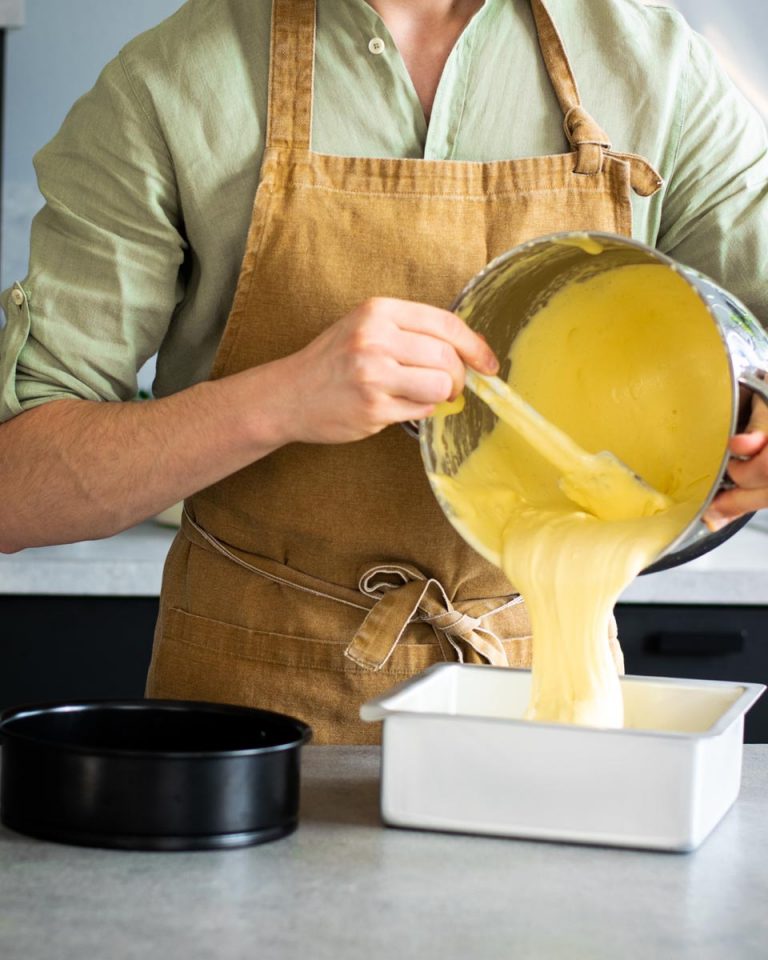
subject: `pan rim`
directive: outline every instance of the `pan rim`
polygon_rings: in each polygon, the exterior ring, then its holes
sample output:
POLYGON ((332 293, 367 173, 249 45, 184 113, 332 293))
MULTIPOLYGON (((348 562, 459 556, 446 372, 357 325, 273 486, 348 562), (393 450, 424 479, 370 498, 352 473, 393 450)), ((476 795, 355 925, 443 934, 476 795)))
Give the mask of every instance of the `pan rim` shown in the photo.
POLYGON ((116 698, 112 699, 80 699, 69 701, 52 701, 14 705, 0 712, 0 743, 32 744, 38 747, 93 757, 138 758, 149 761, 160 760, 222 760, 261 756, 293 750, 307 743, 312 737, 311 726, 290 715, 255 707, 208 701, 157 699, 116 698), (94 746, 71 741, 54 740, 8 728, 13 723, 29 716, 52 715, 60 713, 118 710, 142 712, 151 709, 173 712, 194 712, 247 717, 254 720, 258 716, 284 724, 287 731, 293 728, 293 734, 289 740, 275 744, 234 749, 208 750, 165 750, 137 749, 103 746, 94 746))

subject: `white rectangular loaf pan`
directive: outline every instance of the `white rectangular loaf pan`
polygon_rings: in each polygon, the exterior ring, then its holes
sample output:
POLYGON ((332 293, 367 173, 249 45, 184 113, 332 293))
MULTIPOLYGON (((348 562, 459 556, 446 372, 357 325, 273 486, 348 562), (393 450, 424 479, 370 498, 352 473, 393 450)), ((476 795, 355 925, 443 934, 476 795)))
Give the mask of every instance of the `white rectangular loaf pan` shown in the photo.
POLYGON ((617 730, 523 721, 530 691, 530 671, 441 663, 362 706, 361 717, 368 721, 384 720, 380 806, 385 823, 395 826, 677 851, 693 851, 707 836, 735 801, 740 787, 744 714, 766 688, 760 684, 627 676, 622 679, 626 728, 617 730))

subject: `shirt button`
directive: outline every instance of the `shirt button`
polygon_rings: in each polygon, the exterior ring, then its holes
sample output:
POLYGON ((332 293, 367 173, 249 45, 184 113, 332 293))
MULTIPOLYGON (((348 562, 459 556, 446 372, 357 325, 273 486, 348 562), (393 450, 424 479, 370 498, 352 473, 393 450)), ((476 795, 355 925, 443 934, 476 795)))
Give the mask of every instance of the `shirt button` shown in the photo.
POLYGON ((24 304, 25 298, 24 293, 20 287, 16 286, 12 289, 11 296, 11 300, 16 306, 20 307, 24 304))
POLYGON ((384 40, 378 37, 373 37, 368 44, 368 48, 371 53, 375 55, 381 55, 385 50, 385 44, 384 40))

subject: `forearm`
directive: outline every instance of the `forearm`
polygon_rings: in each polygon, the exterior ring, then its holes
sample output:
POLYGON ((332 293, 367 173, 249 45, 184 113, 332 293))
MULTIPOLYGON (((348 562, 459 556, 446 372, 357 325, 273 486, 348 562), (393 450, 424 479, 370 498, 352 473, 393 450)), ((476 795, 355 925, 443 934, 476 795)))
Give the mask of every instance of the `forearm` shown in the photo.
POLYGON ((80 400, 57 400, 25 412, 0 427, 0 550, 7 553, 26 547, 105 537, 121 531, 270 453, 290 439, 283 431, 280 403, 282 381, 274 363, 216 381, 202 383, 170 397, 138 403, 98 403, 80 400))

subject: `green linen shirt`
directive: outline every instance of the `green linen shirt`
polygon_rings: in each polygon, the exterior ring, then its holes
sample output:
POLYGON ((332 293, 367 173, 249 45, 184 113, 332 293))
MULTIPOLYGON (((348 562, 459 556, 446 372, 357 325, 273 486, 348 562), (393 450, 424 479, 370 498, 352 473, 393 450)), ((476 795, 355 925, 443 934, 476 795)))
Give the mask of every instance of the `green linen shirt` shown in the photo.
MULTIPOLYGON (((29 274, 1 296, 7 321, 0 337, 0 420, 59 397, 126 401, 136 394, 136 371, 157 351, 156 395, 168 395, 207 377, 233 296, 258 179, 265 137, 271 0, 189 0, 175 15, 128 44, 104 70, 94 88, 76 103, 55 139, 34 157, 44 204, 32 227, 29 274)), ((709 46, 673 10, 632 0, 549 0, 548 6, 564 40, 587 109, 611 136, 615 150, 645 155, 663 175, 665 186, 653 199, 633 198, 634 236, 707 273, 744 300, 762 319, 768 319, 768 292, 763 271, 768 259, 768 144, 763 123, 719 67, 709 46)), ((364 0, 318 0, 313 149, 331 154, 481 161, 567 151, 560 110, 542 63, 528 0, 488 0, 468 25, 447 61, 428 126, 409 76, 385 24, 364 0)))

